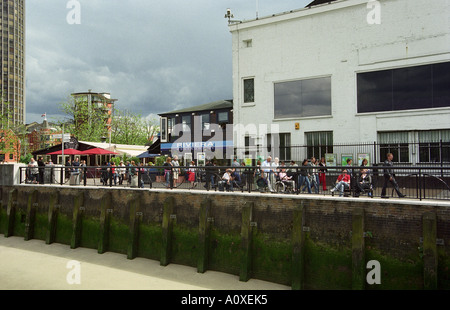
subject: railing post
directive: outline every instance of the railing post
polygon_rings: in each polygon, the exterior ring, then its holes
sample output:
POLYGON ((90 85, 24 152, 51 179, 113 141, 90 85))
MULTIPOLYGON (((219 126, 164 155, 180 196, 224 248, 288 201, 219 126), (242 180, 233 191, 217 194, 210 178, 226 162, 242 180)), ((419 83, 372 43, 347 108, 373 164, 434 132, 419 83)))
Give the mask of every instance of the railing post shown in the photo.
POLYGON ((63 185, 64 184, 64 180, 65 176, 64 175, 64 171, 65 167, 63 166, 61 167, 60 168, 60 185, 63 185))
POLYGON ((421 170, 420 167, 418 171, 419 187, 419 199, 421 202, 422 198, 422 193, 421 178, 421 170))
POLYGON ((85 187, 87 184, 87 167, 83 167, 83 181, 85 187))
POLYGON ((138 171, 138 175, 137 173, 138 177, 138 188, 141 188, 142 184, 142 180, 141 179, 142 175, 141 168, 138 167, 137 169, 138 171))

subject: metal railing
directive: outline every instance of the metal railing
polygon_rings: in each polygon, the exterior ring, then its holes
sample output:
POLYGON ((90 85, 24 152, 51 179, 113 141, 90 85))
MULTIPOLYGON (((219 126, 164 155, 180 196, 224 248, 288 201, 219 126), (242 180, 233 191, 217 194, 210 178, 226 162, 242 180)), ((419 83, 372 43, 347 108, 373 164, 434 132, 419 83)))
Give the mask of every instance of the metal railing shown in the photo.
MULTIPOLYGON (((344 167, 340 166, 326 167, 326 171, 321 171, 322 167, 316 166, 294 166, 278 167, 276 171, 267 172, 265 167, 253 166, 179 166, 175 167, 157 166, 112 167, 108 166, 69 167, 45 166, 37 168, 20 167, 20 184, 44 184, 51 185, 129 187, 143 188, 192 189, 222 191, 261 192, 300 194, 338 195, 342 193, 338 190, 331 191, 343 169, 347 169, 352 176, 350 187, 344 187, 343 196, 393 197, 397 197, 394 183, 386 179, 384 175, 385 166, 367 166, 371 179, 369 191, 358 185, 361 174, 361 167, 355 166, 344 167), (231 181, 225 181, 223 177, 227 169, 232 169, 231 181), (289 180, 280 180, 279 175, 280 169, 284 169, 289 180), (262 171, 262 175, 258 175, 258 171, 262 171), (386 183, 385 193, 382 191, 386 183)), ((396 166, 388 168, 393 170, 399 191, 408 198, 419 199, 450 200, 450 168, 438 166, 396 166)))

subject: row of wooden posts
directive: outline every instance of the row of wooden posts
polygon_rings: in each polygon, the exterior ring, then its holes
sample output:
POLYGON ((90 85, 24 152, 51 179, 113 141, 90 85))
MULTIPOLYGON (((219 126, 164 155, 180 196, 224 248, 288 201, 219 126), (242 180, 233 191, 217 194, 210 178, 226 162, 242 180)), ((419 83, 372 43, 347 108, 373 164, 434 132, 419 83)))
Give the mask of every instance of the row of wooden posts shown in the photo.
MULTIPOLYGON (((292 249, 292 289, 296 290, 304 288, 305 277, 305 246, 307 227, 305 227, 305 216, 308 200, 300 200, 293 210, 292 249)), ((359 207, 353 209, 352 222, 352 289, 365 289, 367 272, 365 255, 364 226, 364 209, 359 207)), ((424 289, 437 289, 437 264, 436 229, 436 213, 428 212, 423 215, 424 289)), ((252 240, 257 227, 253 219, 254 202, 247 202, 242 207, 241 244, 241 255, 239 281, 248 281, 252 275, 252 240)), ((201 203, 199 216, 198 239, 198 254, 197 271, 203 274, 208 268, 208 263, 211 227, 214 220, 210 215, 211 207, 211 198, 205 198, 201 203)), ((165 266, 171 263, 172 232, 176 216, 174 212, 175 199, 169 196, 164 202, 162 224, 162 244, 160 265, 165 266)), ((139 195, 129 203, 130 211, 129 242, 127 252, 127 259, 134 259, 137 255, 137 242, 139 234, 139 228, 143 215, 140 211, 139 195)), ((111 195, 107 194, 105 198, 101 199, 100 226, 100 232, 98 244, 98 253, 102 254, 108 250, 110 218, 112 213, 111 204, 111 195)), ((84 192, 80 191, 74 198, 73 209, 72 234, 70 245, 72 249, 80 247, 82 221, 85 210, 83 206, 84 192)), ((60 207, 59 202, 59 193, 55 192, 50 195, 48 214, 48 223, 45 241, 47 245, 55 242, 57 215, 60 207)), ((35 217, 38 204, 38 190, 33 190, 28 197, 25 225, 25 240, 29 240, 34 238, 35 217)), ((15 213, 18 193, 17 189, 12 189, 9 194, 6 216, 6 227, 4 233, 5 238, 14 234, 15 213)))

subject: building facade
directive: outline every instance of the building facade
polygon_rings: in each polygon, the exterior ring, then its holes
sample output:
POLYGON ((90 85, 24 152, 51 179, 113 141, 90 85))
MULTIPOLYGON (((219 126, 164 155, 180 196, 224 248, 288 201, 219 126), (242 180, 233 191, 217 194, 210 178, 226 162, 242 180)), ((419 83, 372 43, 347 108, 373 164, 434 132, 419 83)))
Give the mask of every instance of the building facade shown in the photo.
POLYGON ((414 163, 450 162, 450 40, 450 3, 445 0, 424 1, 410 0, 369 1, 365 0, 340 0, 248 21, 230 23, 229 28, 232 35, 234 118, 235 128, 234 141, 240 157, 248 155, 251 148, 256 149, 256 155, 266 156, 276 149, 283 160, 300 160, 314 156, 319 158, 327 154, 334 155, 338 163, 343 155, 359 156, 356 152, 349 154, 344 149, 337 151, 336 145, 370 143, 368 151, 372 163, 383 161, 387 152, 394 152, 396 162, 414 163), (302 152, 293 151, 298 147, 302 152))
POLYGON ((0 102, 0 110, 3 115, 7 114, 11 122, 15 125, 25 124, 26 107, 25 84, 25 0, 2 0, 0 8, 1 19, 0 20, 0 35, 1 43, 0 48, 2 61, 0 82, 2 99, 0 102))
POLYGON ((76 105, 80 103, 87 103, 87 110, 88 120, 82 119, 75 119, 75 124, 87 121, 90 122, 92 121, 91 116, 95 114, 96 115, 102 115, 105 125, 105 134, 110 134, 112 118, 114 114, 114 109, 115 103, 118 99, 112 99, 110 93, 97 93, 89 91, 87 92, 73 93, 71 94, 74 99, 76 105), (100 113, 95 113, 94 111, 98 112, 100 113))
POLYGON ((177 155, 180 160, 185 164, 193 160, 199 165, 204 165, 206 159, 229 160, 233 159, 233 104, 232 100, 222 100, 218 101, 196 106, 160 114, 160 130, 159 141, 161 154, 171 156, 177 155))

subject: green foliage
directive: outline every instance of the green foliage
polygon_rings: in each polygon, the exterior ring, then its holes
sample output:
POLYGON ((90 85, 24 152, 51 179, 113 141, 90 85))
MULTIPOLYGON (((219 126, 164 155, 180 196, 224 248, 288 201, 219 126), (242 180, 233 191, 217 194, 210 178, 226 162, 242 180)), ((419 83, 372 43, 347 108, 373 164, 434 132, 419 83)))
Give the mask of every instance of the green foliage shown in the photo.
POLYGON ((165 164, 166 158, 165 156, 158 156, 160 157, 156 157, 155 160, 155 165, 158 166, 163 166, 164 162, 165 164))
POLYGON ((67 115, 67 119, 65 131, 74 135, 78 140, 96 142, 101 142, 101 138, 108 134, 105 124, 105 115, 103 109, 95 109, 89 106, 87 99, 76 99, 73 97, 69 97, 68 102, 60 102, 60 109, 67 115))
POLYGON ((69 97, 67 101, 60 103, 60 110, 67 116, 65 121, 66 127, 65 131, 70 133, 75 136, 78 140, 94 142, 101 142, 102 138, 111 136, 111 142, 118 144, 141 145, 145 145, 158 129, 156 120, 146 120, 139 114, 134 114, 128 111, 119 110, 115 108, 111 117, 111 132, 108 132, 108 127, 106 123, 106 109, 89 107, 87 99, 69 97))
POLYGON ((33 156, 31 153, 29 153, 20 157, 20 163, 28 164, 33 156))

